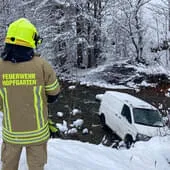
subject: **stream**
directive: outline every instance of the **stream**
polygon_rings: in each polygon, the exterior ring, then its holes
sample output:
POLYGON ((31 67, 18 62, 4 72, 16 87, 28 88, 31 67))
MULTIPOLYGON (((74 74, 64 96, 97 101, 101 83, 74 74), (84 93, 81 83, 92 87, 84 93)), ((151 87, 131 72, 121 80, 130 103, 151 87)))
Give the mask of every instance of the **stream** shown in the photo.
MULTIPOLYGON (((106 89, 97 87, 92 87, 94 86, 89 87, 81 85, 72 85, 64 84, 63 89, 59 97, 57 102, 49 105, 49 115, 51 115, 53 121, 57 123, 63 123, 64 120, 67 124, 68 130, 66 131, 62 133, 62 138, 65 139, 79 140, 83 142, 87 142, 95 144, 99 144, 102 143, 108 146, 112 145, 115 142, 120 139, 109 129, 103 129, 101 125, 99 117, 97 113, 101 102, 96 100, 96 94, 101 94, 110 89, 106 89), (69 129, 73 129, 72 123, 79 119, 83 120, 83 124, 81 127, 77 127, 75 133, 68 133, 69 129), (75 114, 72 113, 73 109, 78 109, 79 113, 75 114), (60 112, 64 115, 58 116, 57 112, 60 112)), ((160 87, 155 88, 149 87, 144 87, 137 91, 133 89, 114 89, 114 90, 128 93, 140 98, 144 100, 157 107, 161 111, 162 115, 166 115, 168 110, 170 107, 170 97, 166 97, 164 89, 160 87)))

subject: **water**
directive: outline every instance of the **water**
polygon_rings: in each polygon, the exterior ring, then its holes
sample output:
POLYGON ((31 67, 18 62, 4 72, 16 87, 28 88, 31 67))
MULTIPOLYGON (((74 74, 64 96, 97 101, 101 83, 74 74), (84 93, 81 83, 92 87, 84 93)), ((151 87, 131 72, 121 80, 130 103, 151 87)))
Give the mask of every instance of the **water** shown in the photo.
MULTIPOLYGON (((82 127, 77 129, 79 131, 74 134, 63 134, 62 138, 66 139, 79 140, 84 142, 88 142, 96 144, 104 143, 106 145, 112 145, 115 141, 119 140, 117 136, 109 129, 103 129, 101 125, 99 117, 97 113, 98 113, 100 102, 96 100, 96 94, 100 94, 104 93, 107 89, 94 87, 89 87, 78 85, 73 89, 69 89, 67 84, 66 84, 60 95, 57 102, 49 105, 49 114, 52 115, 53 120, 57 123, 62 123, 64 119, 66 122, 67 120, 68 128, 71 129, 71 125, 75 120, 79 119, 83 119, 84 123, 82 127), (74 115, 70 114, 74 108, 81 110, 81 113, 74 115), (58 117, 56 112, 60 112, 64 113, 63 117, 58 117), (88 128, 88 134, 83 134, 82 132, 84 128, 88 128)), ((160 88, 141 88, 139 92, 134 91, 136 90, 122 89, 123 90, 117 89, 119 91, 126 92, 145 100, 160 109, 161 112, 164 116, 167 112, 167 109, 170 108, 170 98, 166 97, 164 91, 160 88)))

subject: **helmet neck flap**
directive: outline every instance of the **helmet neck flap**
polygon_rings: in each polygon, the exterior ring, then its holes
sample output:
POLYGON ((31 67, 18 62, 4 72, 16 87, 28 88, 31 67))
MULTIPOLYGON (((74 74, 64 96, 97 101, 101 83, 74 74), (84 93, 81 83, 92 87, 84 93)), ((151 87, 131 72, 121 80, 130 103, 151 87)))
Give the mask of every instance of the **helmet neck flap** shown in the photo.
POLYGON ((34 55, 34 50, 32 48, 16 45, 10 44, 6 44, 3 52, 1 55, 1 56, 4 61, 10 61, 14 63, 24 62, 28 61, 32 59, 34 55))

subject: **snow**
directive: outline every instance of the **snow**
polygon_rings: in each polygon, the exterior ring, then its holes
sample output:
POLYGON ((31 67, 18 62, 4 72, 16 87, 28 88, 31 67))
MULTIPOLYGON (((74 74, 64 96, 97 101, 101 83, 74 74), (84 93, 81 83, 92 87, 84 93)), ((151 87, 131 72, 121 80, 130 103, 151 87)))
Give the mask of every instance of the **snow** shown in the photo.
POLYGON ((77 128, 82 126, 84 122, 83 119, 78 119, 75 121, 73 121, 73 126, 77 128))
MULTIPOLYGON (((68 79, 73 83, 79 82, 81 86, 82 85, 86 85, 87 87, 91 86, 95 86, 108 89, 134 89, 138 91, 140 87, 140 86, 147 87, 155 87, 156 85, 156 83, 149 83, 144 80, 142 83, 138 84, 136 84, 132 81, 130 80, 133 80, 133 77, 141 77, 139 76, 143 74, 150 75, 159 75, 163 74, 169 76, 170 74, 170 70, 167 69, 161 65, 156 63, 151 64, 147 66, 142 64, 135 65, 129 64, 128 65, 127 60, 122 60, 120 61, 109 61, 109 63, 108 64, 106 60, 106 64, 102 65, 98 65, 97 67, 93 68, 89 68, 84 70, 76 68, 73 69, 72 74, 73 75, 69 76, 69 77, 73 78, 70 80, 67 76, 67 74, 61 76, 64 76, 60 78, 62 78, 67 80, 68 79), (134 68, 136 71, 132 77, 129 77, 129 80, 125 80, 128 82, 123 85, 120 85, 112 83, 110 83, 100 77, 100 74, 103 74, 104 70, 114 65, 120 65, 121 67, 121 64, 125 64, 127 68, 130 67, 130 68, 134 68)), ((71 86, 72 87, 68 89, 71 89, 76 88, 71 86)))
POLYGON ((76 86, 72 85, 74 86, 72 86, 67 87, 71 90, 76 88, 76 86))
POLYGON ((168 88, 166 93, 165 94, 166 97, 170 97, 170 88, 168 88))
POLYGON ((72 114, 74 116, 82 112, 80 110, 75 108, 75 110, 74 108, 70 114, 72 114))
MULTIPOLYGON (((106 100, 111 100, 113 103, 114 101, 113 99, 117 98, 118 100, 123 101, 123 102, 128 104, 129 105, 133 106, 135 108, 142 108, 153 109, 155 110, 156 108, 150 104, 138 98, 127 93, 120 92, 114 91, 106 91, 104 95, 105 96, 107 97, 104 97, 108 99, 106 100)), ((96 96, 97 98, 97 95, 96 96)))
POLYGON ((67 123, 64 119, 62 124, 60 123, 58 123, 56 124, 57 128, 61 131, 59 132, 64 132, 68 130, 68 128, 67 123))
POLYGON ((62 112, 57 112, 57 116, 59 117, 63 117, 64 113, 62 112))
MULTIPOLYGON (((162 137, 153 137, 150 141, 146 142, 139 142, 135 143, 133 147, 128 150, 124 148, 114 149, 110 147, 103 146, 102 144, 96 145, 88 143, 84 143, 79 141, 68 140, 56 139, 50 139, 48 143, 48 162, 45 167, 45 170, 58 170, 56 169, 65 170, 124 170, 145 170, 143 169, 152 170, 170 170, 170 165, 167 163, 170 162, 170 136, 166 136, 162 137)), ((26 160, 26 152, 24 147, 21 157, 19 165, 19 170, 28 170, 26 160)), ((0 145, 2 142, 2 137, 0 132, 0 145)), ((2 112, 0 115, 0 120, 2 120, 2 112)), ((2 165, 0 161, 0 169, 2 165)), ((2 127, 0 124, 0 130, 2 127)))
POLYGON ((97 94, 96 97, 97 100, 101 101, 103 96, 103 94, 97 94))
MULTIPOLYGON (((146 169, 151 170, 169 170, 170 166, 167 162, 170 158, 170 146, 169 144, 170 140, 170 136, 160 138, 160 137, 151 139, 149 142, 140 142, 136 143, 134 147, 129 150, 124 149, 118 150, 110 148, 100 145, 95 145, 87 143, 83 143, 78 141, 55 139, 49 140, 48 145, 48 162, 46 166, 45 165, 45 170, 58 170, 56 169, 65 170, 123 170, 142 170, 146 169)), ((25 159, 26 161, 25 154, 25 149, 21 157, 20 167, 19 170, 27 170, 25 159)))
POLYGON ((89 132, 87 128, 83 129, 82 132, 83 134, 87 134, 89 132))
POLYGON ((68 130, 68 134, 75 134, 79 131, 75 128, 72 128, 68 130))

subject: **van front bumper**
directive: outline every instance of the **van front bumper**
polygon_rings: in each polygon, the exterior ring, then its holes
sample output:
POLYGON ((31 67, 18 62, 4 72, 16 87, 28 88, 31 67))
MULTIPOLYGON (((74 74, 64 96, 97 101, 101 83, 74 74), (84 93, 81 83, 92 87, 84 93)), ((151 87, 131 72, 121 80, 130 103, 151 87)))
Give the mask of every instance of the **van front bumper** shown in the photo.
POLYGON ((136 141, 147 141, 151 139, 151 137, 143 134, 138 133, 136 137, 136 141))

